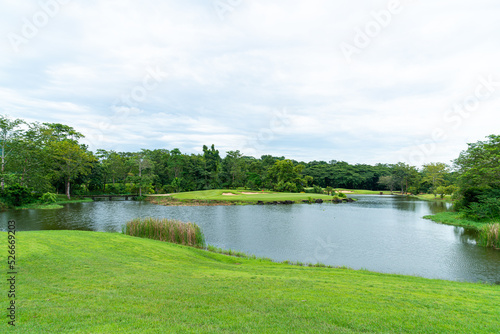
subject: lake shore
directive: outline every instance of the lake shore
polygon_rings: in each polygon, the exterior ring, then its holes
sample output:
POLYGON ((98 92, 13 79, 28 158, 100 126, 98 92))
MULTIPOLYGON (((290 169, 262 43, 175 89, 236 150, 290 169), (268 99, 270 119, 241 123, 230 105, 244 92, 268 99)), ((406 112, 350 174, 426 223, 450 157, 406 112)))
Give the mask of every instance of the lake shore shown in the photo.
MULTIPOLYGON (((189 247, 127 236, 117 233, 106 233, 75 231, 39 231, 19 233, 17 242, 23 255, 18 264, 25 277, 17 285, 23 293, 19 300, 18 330, 33 333, 78 331, 100 333, 117 331, 132 332, 138 328, 144 331, 167 332, 303 332, 389 332, 492 333, 500 327, 500 286, 427 279, 409 276, 382 274, 359 270, 300 267, 258 259, 236 258, 189 247)), ((7 304, 7 293, 2 300, 7 304)))
POLYGON ((479 231, 482 227, 488 224, 493 223, 493 221, 478 222, 478 221, 469 220, 463 217, 461 213, 455 212, 442 212, 432 215, 425 216, 422 218, 431 220, 437 223, 454 226, 467 228, 472 229, 479 231))

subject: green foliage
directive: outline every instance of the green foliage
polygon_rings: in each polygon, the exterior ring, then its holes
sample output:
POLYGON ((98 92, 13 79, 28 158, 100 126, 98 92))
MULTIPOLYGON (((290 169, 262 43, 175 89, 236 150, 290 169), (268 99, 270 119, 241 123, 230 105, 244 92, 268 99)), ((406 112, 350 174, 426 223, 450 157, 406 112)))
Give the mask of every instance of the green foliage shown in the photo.
POLYGON ((463 208, 462 211, 467 218, 477 220, 491 219, 495 219, 500 218, 500 197, 489 197, 484 195, 479 197, 479 201, 470 203, 468 207, 463 208))
POLYGON ((127 191, 127 187, 125 184, 121 183, 117 183, 113 184, 107 184, 106 187, 107 193, 112 194, 122 194, 131 193, 127 191))
POLYGON ((1 197, 3 201, 7 204, 15 207, 19 207, 28 204, 33 203, 36 199, 32 194, 32 192, 26 187, 17 184, 10 186, 5 188, 1 193, 1 197))
POLYGON ((410 186, 409 188, 408 186, 408 191, 410 194, 417 195, 418 193, 418 188, 415 186, 410 186))
POLYGON ((494 189, 500 189, 500 135, 490 135, 487 141, 480 141, 468 144, 468 150, 461 152, 460 157, 455 160, 455 166, 459 169, 460 177, 459 176, 460 187, 465 191, 471 188, 494 189))
POLYGON ((57 195, 53 193, 44 193, 41 198, 42 202, 45 203, 56 203, 57 201, 57 195))

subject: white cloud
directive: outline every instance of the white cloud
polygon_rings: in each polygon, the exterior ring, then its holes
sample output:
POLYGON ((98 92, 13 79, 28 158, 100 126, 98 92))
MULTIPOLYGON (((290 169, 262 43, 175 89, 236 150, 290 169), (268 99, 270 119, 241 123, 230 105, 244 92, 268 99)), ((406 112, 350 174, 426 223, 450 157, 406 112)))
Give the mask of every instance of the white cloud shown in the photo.
POLYGON ((403 10, 348 64, 339 47, 341 42, 352 43, 358 27, 362 28, 373 19, 372 13, 387 9, 389 1, 265 0, 243 1, 221 21, 210 1, 101 1, 71 2, 61 6, 54 17, 15 52, 7 37, 11 33, 21 34, 24 22, 43 9, 37 1, 20 2, 1 0, 0 20, 0 112, 32 121, 65 123, 86 134, 93 150, 99 147, 127 150, 175 146, 190 153, 200 152, 203 144, 214 144, 222 150, 236 149, 267 131, 274 113, 285 108, 289 111, 291 123, 273 134, 272 139, 260 141, 258 152, 287 156, 300 160, 344 160, 355 163, 396 162, 406 157, 422 143, 430 140, 435 129, 444 128, 448 136, 424 157, 426 161, 448 161, 456 157, 468 142, 482 139, 489 134, 498 132, 500 87, 456 128, 446 123, 445 116, 454 103, 461 102, 474 91, 480 77, 492 75, 500 82, 498 66, 500 47, 490 34, 500 29, 500 5, 491 0, 467 1, 403 1, 403 10), (127 105, 122 98, 142 86, 150 68, 157 69, 166 75, 143 98, 127 105))

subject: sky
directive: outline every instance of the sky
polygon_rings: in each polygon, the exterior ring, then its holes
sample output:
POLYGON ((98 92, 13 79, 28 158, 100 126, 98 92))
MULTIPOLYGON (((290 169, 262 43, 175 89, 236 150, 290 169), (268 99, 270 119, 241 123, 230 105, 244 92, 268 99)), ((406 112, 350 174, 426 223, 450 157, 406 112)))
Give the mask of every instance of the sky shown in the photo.
POLYGON ((500 3, 496 0, 400 0, 381 1, 349 0, 142 0, 86 0, 0 0, 0 114, 33 122, 63 123, 86 135, 84 142, 93 150, 137 151, 141 149, 179 149, 184 153, 202 153, 202 145, 214 144, 223 157, 228 150, 240 150, 243 154, 258 157, 264 154, 283 156, 300 161, 333 160, 370 164, 403 162, 418 166, 431 162, 451 163, 468 144, 499 133, 500 125, 500 3))

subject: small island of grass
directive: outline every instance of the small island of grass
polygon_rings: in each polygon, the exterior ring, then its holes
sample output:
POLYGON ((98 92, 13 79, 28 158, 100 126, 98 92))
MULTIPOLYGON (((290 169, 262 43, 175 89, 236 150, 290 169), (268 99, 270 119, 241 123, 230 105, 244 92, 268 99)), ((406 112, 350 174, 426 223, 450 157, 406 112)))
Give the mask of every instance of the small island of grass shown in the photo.
POLYGON ((317 201, 330 202, 339 200, 342 201, 342 197, 334 196, 323 194, 301 193, 294 193, 263 191, 237 190, 221 189, 216 190, 210 190, 187 192, 172 194, 147 196, 147 200, 155 204, 166 205, 232 205, 259 204, 278 204, 309 203, 316 203, 317 201))

